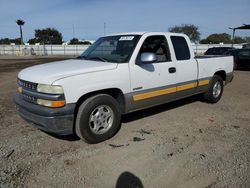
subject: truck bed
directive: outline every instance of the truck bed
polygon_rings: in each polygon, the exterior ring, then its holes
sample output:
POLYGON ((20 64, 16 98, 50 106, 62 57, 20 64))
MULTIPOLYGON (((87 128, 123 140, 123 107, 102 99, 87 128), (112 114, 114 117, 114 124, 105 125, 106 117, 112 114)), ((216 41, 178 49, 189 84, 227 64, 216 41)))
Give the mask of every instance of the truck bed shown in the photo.
POLYGON ((196 56, 195 58, 198 64, 199 70, 198 74, 198 78, 202 78, 207 77, 207 76, 212 77, 215 72, 222 70, 226 72, 227 73, 231 73, 233 69, 233 57, 231 56, 212 55, 210 56, 205 55, 203 56, 196 56))
POLYGON ((211 58, 224 57, 229 57, 225 55, 198 55, 200 56, 195 56, 196 59, 202 59, 207 58, 211 58))

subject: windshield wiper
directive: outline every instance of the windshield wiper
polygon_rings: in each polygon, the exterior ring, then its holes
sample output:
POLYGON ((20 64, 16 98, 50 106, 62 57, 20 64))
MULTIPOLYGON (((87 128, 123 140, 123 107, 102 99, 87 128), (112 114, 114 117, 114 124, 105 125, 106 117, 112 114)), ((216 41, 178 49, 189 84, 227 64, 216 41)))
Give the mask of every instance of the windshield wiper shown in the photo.
POLYGON ((96 56, 91 57, 85 56, 78 56, 77 59, 91 60, 99 60, 105 62, 109 61, 108 60, 104 58, 96 56))
POLYGON ((104 62, 106 62, 108 61, 104 58, 96 56, 92 56, 94 57, 85 57, 85 59, 90 60, 96 60, 94 59, 100 60, 104 62))
POLYGON ((88 57, 84 56, 78 56, 77 59, 86 59, 88 57))

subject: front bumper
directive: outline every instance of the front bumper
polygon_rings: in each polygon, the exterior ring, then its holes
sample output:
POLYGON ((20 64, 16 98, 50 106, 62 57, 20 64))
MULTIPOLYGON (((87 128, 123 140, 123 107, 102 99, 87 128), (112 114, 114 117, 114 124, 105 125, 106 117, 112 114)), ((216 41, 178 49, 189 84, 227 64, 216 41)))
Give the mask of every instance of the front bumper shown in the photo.
POLYGON ((15 93, 13 97, 13 99, 16 105, 16 108, 20 116, 26 120, 33 123, 34 126, 44 131, 60 135, 68 135, 73 134, 74 115, 75 109, 76 104, 67 104, 66 106, 59 108, 50 108, 42 106, 25 101, 19 93, 15 93))

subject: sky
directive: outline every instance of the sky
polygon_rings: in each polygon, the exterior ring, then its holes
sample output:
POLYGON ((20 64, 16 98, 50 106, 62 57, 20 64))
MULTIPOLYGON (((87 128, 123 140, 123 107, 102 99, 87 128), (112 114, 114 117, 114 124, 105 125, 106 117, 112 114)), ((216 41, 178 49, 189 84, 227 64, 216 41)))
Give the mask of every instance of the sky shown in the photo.
MULTIPOLYGON (((225 32, 231 34, 232 32, 228 27, 236 27, 245 24, 250 24, 250 0, 159 0, 0 0, 0 38, 15 38, 19 37, 19 29, 15 21, 22 18, 25 22, 23 29, 24 41, 34 37, 34 30, 50 27, 56 28, 62 33, 64 42, 74 37, 81 39, 85 39, 94 40, 105 34, 124 32, 143 31, 168 31, 168 28, 176 25, 187 24, 193 24, 199 27, 202 39, 213 33, 221 33, 225 32), (106 23, 106 29, 104 29, 104 23, 106 23)), ((235 35, 242 36, 250 36, 250 30, 246 31, 237 31, 235 35)))

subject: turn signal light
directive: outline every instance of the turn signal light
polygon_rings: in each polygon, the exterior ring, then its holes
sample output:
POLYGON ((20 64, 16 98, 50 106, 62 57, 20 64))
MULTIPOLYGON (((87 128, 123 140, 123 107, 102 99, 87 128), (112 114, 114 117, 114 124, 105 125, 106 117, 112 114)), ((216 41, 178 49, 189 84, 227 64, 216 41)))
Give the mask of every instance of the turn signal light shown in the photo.
POLYGON ((62 107, 65 106, 65 101, 53 101, 41 99, 37 99, 37 104, 44 106, 56 108, 58 107, 62 107))
POLYGON ((22 87, 18 87, 17 90, 19 93, 22 93, 22 87))

